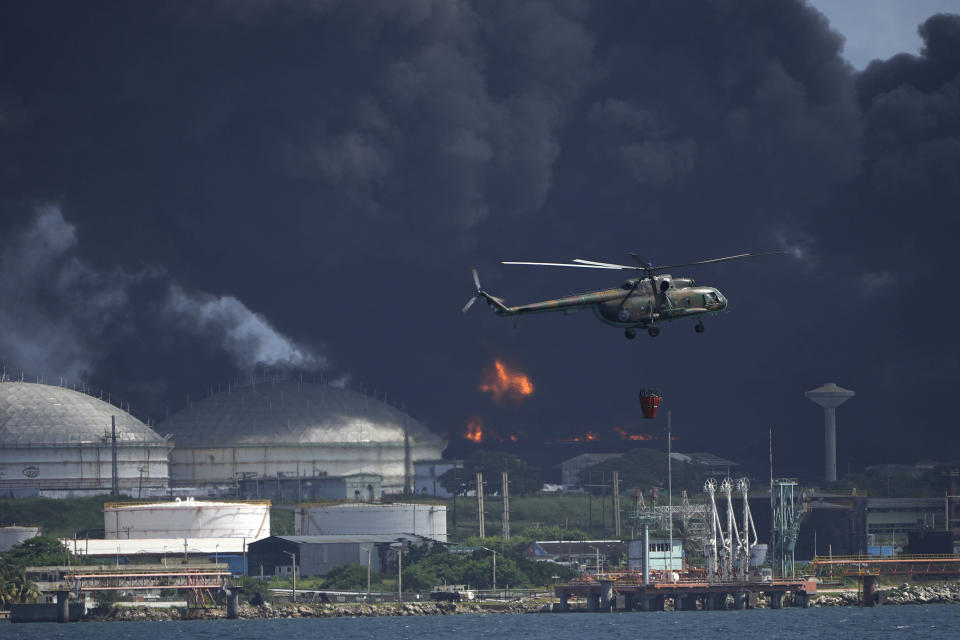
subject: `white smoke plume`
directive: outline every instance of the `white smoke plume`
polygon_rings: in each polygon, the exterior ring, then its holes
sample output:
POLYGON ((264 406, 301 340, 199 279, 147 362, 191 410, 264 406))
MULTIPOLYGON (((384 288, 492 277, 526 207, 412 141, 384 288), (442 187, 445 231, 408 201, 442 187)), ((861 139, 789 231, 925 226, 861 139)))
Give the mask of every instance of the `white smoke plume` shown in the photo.
POLYGON ((317 369, 327 365, 326 359, 277 332, 263 316, 252 311, 234 296, 216 296, 204 293, 188 293, 174 283, 169 288, 168 311, 180 319, 184 326, 193 326, 197 330, 215 336, 225 352, 229 353, 236 366, 241 369, 248 369, 258 364, 291 366, 299 368, 317 369))
POLYGON ((0 240, 0 359, 11 378, 21 371, 74 380, 85 379, 113 355, 124 338, 152 332, 156 327, 145 327, 130 302, 133 295, 150 296, 157 287, 168 292, 166 299, 152 301, 163 312, 151 320, 166 320, 182 333, 199 338, 214 337, 239 371, 250 370, 258 364, 289 366, 316 369, 327 365, 325 357, 279 333, 264 316, 253 311, 233 296, 190 291, 170 282, 166 271, 156 268, 131 273, 119 267, 100 269, 83 261, 77 251, 77 228, 66 219, 58 205, 39 206, 30 224, 0 240))

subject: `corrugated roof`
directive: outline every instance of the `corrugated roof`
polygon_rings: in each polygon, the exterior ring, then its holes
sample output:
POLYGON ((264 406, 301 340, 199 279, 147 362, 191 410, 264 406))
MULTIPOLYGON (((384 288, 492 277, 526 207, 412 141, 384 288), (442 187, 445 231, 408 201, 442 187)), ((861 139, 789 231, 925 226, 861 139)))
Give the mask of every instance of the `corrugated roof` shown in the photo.
MULTIPOLYGON (((160 555, 165 554, 172 557, 184 554, 184 542, 188 554, 200 553, 205 554, 238 554, 243 552, 244 538, 164 538, 142 539, 80 539, 76 540, 68 538, 60 540, 69 550, 77 555, 103 556, 160 555)), ((249 538, 246 541, 248 548, 254 540, 249 538)))
POLYGON ((111 426, 111 415, 116 417, 118 440, 125 442, 163 442, 162 438, 152 429, 130 414, 102 400, 71 389, 52 385, 24 382, 2 381, 0 385, 0 444, 5 446, 99 442, 109 441, 111 426))
POLYGON ((389 443, 403 447, 405 428, 414 442, 443 444, 442 438, 405 413, 381 401, 356 392, 327 385, 293 380, 274 380, 232 388, 194 403, 157 425, 160 432, 173 434, 176 447, 222 446, 277 444, 340 444, 389 443))
POLYGON ((341 535, 317 535, 295 536, 273 536, 265 539, 278 539, 298 544, 322 544, 370 542, 375 543, 388 543, 406 541, 426 541, 432 539, 425 536, 410 534, 389 535, 383 534, 345 534, 341 535))

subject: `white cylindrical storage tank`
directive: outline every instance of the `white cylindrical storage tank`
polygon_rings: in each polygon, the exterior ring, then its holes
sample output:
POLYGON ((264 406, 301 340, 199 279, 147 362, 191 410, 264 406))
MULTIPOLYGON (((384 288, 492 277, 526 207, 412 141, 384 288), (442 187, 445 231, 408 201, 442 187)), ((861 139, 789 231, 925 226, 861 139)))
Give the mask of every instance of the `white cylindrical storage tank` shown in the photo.
POLYGON ((446 505, 401 503, 395 504, 376 504, 350 503, 346 504, 302 504, 297 506, 295 514, 295 529, 297 535, 395 535, 410 534, 422 536, 443 542, 447 542, 446 505))
POLYGON ((251 541, 270 536, 270 501, 249 502, 231 501, 198 501, 188 498, 171 502, 151 503, 106 503, 104 508, 105 539, 199 538, 246 538, 251 541))
POLYGON ((4 380, 0 376, 0 493, 19 495, 48 495, 93 494, 111 490, 113 481, 112 420, 116 423, 117 478, 119 491, 126 495, 135 495, 151 488, 166 488, 168 481, 168 457, 170 445, 148 426, 129 413, 103 400, 69 388, 44 384, 4 380))
POLYGON ((0 527, 0 552, 5 552, 11 549, 15 545, 26 540, 40 535, 39 527, 9 526, 0 527))

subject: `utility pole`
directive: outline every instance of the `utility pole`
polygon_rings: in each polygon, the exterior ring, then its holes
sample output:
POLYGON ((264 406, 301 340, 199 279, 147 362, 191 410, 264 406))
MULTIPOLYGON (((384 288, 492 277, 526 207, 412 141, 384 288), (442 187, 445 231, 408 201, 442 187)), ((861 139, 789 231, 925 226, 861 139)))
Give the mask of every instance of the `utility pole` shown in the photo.
POLYGON ((292 600, 295 604, 296 600, 296 575, 297 571, 296 562, 296 553, 280 550, 291 557, 292 581, 292 600))
POLYGON ((668 502, 669 508, 668 512, 669 518, 669 524, 668 528, 669 534, 669 568, 672 575, 673 569, 672 563, 673 557, 673 523, 672 500, 672 411, 668 410, 667 415, 668 447, 668 502))
POLYGON ((402 546, 397 547, 398 567, 398 603, 402 603, 402 550, 403 552, 402 546))
POLYGON ((371 563, 372 547, 367 549, 367 561, 368 559, 367 568, 367 596, 369 596, 371 589, 371 563))
POLYGON ((483 476, 482 472, 477 472, 476 477, 476 492, 478 516, 478 535, 481 539, 485 538, 484 506, 483 485, 483 476))
POLYGON ((115 415, 111 415, 111 448, 112 464, 111 468, 112 472, 111 496, 119 496, 118 467, 118 456, 117 443, 116 422, 115 415))
POLYGON ((510 518, 509 495, 509 475, 507 471, 503 471, 502 474, 502 493, 503 503, 502 536, 504 540, 510 539, 510 518))
POLYGON ((621 535, 620 501, 619 480, 619 471, 613 471, 613 478, 612 482, 613 489, 614 532, 615 530, 615 537, 619 539, 621 535))
POLYGON ((769 457, 770 479, 770 536, 768 550, 771 560, 771 574, 774 579, 776 576, 776 558, 777 556, 775 546, 775 515, 774 480, 773 459, 772 436, 772 428, 769 431, 769 457))

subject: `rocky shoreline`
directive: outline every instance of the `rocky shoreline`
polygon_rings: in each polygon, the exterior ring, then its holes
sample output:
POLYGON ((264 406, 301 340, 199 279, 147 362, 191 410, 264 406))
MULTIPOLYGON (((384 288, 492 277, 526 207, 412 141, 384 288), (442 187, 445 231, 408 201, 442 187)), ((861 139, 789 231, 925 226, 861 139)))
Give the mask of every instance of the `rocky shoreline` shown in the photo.
MULTIPOLYGON (((549 609, 550 605, 539 602, 522 602, 499 604, 458 603, 446 602, 412 602, 399 604, 304 604, 282 603, 272 605, 268 603, 256 606, 241 603, 238 614, 241 619, 355 617, 455 615, 462 614, 511 614, 538 613, 549 609)), ((125 607, 116 607, 107 611, 93 612, 85 619, 90 621, 177 620, 226 618, 225 608, 211 609, 192 609, 178 608, 164 609, 125 607)))
MULTIPOLYGON (((267 603, 257 606, 242 604, 239 609, 239 617, 243 619, 412 616, 479 614, 495 615, 510 614, 545 613, 553 611, 551 603, 540 601, 522 601, 509 603, 490 603, 414 602, 398 604, 323 604, 267 603)), ((915 605, 936 603, 949 604, 960 603, 960 583, 949 583, 926 585, 904 583, 895 587, 878 589, 880 605, 915 605)), ((105 611, 94 611, 84 619, 92 621, 152 621, 226 618, 225 609, 195 609, 175 608, 167 609, 115 607, 105 611)), ((860 606, 857 591, 818 593, 809 603, 814 607, 860 606)), ((765 608, 766 602, 761 598, 758 607, 765 608)))

